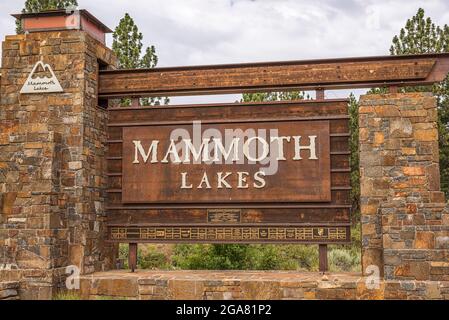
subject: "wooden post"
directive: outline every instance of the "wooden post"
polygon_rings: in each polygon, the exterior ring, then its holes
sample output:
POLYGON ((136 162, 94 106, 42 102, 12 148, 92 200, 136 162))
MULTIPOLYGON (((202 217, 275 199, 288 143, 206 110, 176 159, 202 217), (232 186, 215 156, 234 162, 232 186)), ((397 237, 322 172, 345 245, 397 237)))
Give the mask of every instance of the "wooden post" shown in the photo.
POLYGON ((320 244, 319 247, 319 271, 322 273, 324 273, 328 271, 328 246, 325 244, 320 244))
POLYGON ((131 270, 131 272, 135 272, 135 271, 137 268, 137 260, 138 244, 136 243, 130 243, 129 246, 129 257, 128 261, 129 267, 131 270))
POLYGON ((391 85, 388 87, 389 91, 390 94, 394 94, 399 92, 399 87, 396 85, 391 85))
POLYGON ((140 98, 132 98, 131 101, 131 107, 139 107, 140 105, 140 98))
POLYGON ((325 98, 325 93, 324 89, 317 89, 316 92, 316 100, 324 100, 325 98))

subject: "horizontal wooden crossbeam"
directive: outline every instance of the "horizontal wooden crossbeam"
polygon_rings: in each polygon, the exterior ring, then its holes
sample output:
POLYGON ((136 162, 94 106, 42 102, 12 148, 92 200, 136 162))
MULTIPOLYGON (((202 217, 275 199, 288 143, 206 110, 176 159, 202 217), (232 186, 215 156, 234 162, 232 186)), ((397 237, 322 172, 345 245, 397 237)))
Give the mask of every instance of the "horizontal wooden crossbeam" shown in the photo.
POLYGON ((426 85, 442 81, 449 72, 449 54, 427 54, 426 55, 392 56, 317 60, 260 63, 182 67, 129 70, 116 70, 100 71, 99 92, 100 98, 138 97, 145 96, 170 96, 237 93, 282 90, 310 90, 364 88, 380 86, 393 86, 426 85))

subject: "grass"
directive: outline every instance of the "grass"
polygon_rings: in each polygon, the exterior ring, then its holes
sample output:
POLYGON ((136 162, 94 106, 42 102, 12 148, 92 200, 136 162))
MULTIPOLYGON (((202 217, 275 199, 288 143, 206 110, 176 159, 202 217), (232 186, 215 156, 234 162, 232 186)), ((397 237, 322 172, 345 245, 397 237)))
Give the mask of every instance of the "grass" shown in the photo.
POLYGON ((104 301, 121 300, 129 300, 125 297, 121 297, 109 296, 96 296, 95 300, 103 301, 104 299, 104 301))
POLYGON ((71 300, 82 300, 80 296, 77 292, 69 291, 62 291, 57 293, 53 296, 53 300, 64 300, 62 301, 71 300))

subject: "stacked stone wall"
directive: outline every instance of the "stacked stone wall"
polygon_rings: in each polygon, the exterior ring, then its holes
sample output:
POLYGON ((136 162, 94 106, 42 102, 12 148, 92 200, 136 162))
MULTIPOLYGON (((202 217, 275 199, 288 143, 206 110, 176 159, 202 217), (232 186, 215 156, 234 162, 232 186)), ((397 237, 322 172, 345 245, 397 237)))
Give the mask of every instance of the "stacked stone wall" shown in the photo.
MULTIPOLYGON (((83 275, 114 268, 116 248, 105 242, 107 236, 105 206, 107 183, 106 160, 108 112, 97 106, 99 60, 104 64, 113 66, 117 62, 111 51, 82 31, 63 31, 34 33, 7 37, 3 43, 0 96, 0 297, 13 298, 15 289, 21 298, 50 299, 55 291, 65 287, 66 267, 74 264, 83 275), (50 65, 64 89, 64 93, 20 94, 21 88, 36 62, 41 61, 50 65)), ((381 286, 373 291, 365 290, 365 278, 337 278, 332 282, 315 279, 312 286, 302 278, 289 285, 289 274, 275 283, 276 274, 258 275, 257 281, 223 279, 219 281, 205 279, 186 279, 179 281, 168 275, 167 281, 156 281, 154 277, 120 279, 111 273, 98 280, 85 278, 87 296, 101 296, 112 290, 112 294, 119 296, 121 284, 126 284, 131 291, 125 295, 136 298, 191 298, 191 285, 197 288, 194 298, 215 299, 258 297, 277 298, 322 298, 449 299, 449 208, 440 187, 437 112, 435 99, 429 93, 400 93, 362 96, 360 103, 360 165, 361 179, 362 267, 366 276, 378 267, 381 286), (97 290, 100 284, 107 286, 103 293, 97 290), (182 291, 190 292, 184 297, 182 291)))
POLYGON ((317 273, 273 271, 145 271, 133 274, 116 271, 112 272, 97 273, 92 276, 82 276, 81 281, 81 289, 78 293, 81 299, 129 299, 152 300, 294 300, 337 299, 341 300, 418 299, 449 299, 449 281, 426 281, 380 280, 375 282, 375 277, 364 277, 359 274, 347 273, 331 273, 324 277, 317 273))
MULTIPOLYGON (((402 93, 383 95, 367 95, 362 97, 360 103, 360 153, 363 266, 364 271, 371 265, 378 265, 385 280, 422 281, 449 281, 449 207, 440 186, 438 137, 436 101, 430 93, 402 93)), ((408 287, 417 294, 425 289, 419 288, 411 283, 408 287)))
POLYGON ((106 185, 105 159, 107 112, 97 107, 98 59, 109 65, 115 65, 115 59, 110 50, 82 31, 63 31, 33 33, 25 35, 8 36, 3 43, 1 78, 0 139, 0 265, 8 265, 19 270, 22 278, 20 290, 31 296, 48 297, 52 295, 52 288, 63 286, 65 267, 72 265, 79 267, 81 273, 90 273, 110 268, 114 261, 113 248, 104 243, 105 227, 104 201, 106 185), (41 61, 51 66, 64 89, 64 93, 30 94, 19 94, 21 88, 36 62, 41 61))
POLYGON ((0 300, 19 300, 19 295, 18 291, 19 286, 19 282, 1 282, 0 285, 0 300))

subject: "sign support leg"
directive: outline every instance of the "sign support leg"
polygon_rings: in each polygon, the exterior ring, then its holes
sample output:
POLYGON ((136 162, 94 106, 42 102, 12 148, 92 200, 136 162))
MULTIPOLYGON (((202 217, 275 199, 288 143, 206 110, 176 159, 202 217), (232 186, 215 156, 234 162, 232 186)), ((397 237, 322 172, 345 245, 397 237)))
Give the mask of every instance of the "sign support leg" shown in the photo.
POLYGON ((324 273, 328 271, 328 246, 325 244, 320 244, 319 247, 319 269, 320 273, 324 273))
POLYGON ((398 93, 399 91, 399 87, 396 85, 391 85, 387 88, 389 89, 389 93, 394 94, 398 93))
POLYGON ((129 259, 128 261, 129 267, 133 273, 134 273, 137 268, 137 260, 138 244, 136 243, 130 243, 129 246, 129 259))
POLYGON ((140 99, 138 98, 132 98, 131 101, 131 107, 139 107, 140 105, 140 99))

